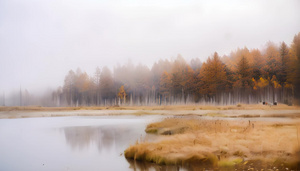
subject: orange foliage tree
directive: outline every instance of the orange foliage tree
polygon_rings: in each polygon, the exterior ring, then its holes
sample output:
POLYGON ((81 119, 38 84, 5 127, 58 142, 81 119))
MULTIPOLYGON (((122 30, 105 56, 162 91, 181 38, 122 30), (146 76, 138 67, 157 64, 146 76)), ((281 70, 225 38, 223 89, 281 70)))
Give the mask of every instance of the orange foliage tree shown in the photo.
POLYGON ((294 90, 294 94, 296 101, 297 104, 300 105, 300 33, 298 33, 298 34, 294 36, 293 42, 291 46, 290 53, 290 57, 288 77, 288 81, 292 83, 293 85, 294 90))
POLYGON ((200 71, 199 77, 202 83, 200 89, 200 94, 212 96, 216 95, 218 91, 220 91, 225 90, 227 78, 225 70, 225 66, 220 59, 217 53, 215 52, 212 58, 208 58, 206 62, 207 63, 204 63, 200 71))
POLYGON ((252 71, 250 67, 249 63, 246 57, 244 55, 239 62, 237 68, 237 79, 235 83, 235 87, 242 88, 244 89, 247 88, 251 87, 252 82, 251 77, 252 79, 252 71))

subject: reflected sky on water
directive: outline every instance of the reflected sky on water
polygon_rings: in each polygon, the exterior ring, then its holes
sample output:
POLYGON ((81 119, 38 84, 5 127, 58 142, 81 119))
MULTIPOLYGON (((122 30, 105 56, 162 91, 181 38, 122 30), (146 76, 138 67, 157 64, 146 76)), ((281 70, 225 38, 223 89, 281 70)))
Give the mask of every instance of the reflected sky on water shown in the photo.
POLYGON ((141 117, 133 116, 102 116, 98 117, 68 117, 46 118, 5 119, 0 119, 0 170, 91 170, 135 170, 130 162, 126 160, 123 154, 124 150, 131 144, 133 144, 138 140, 145 136, 144 130, 147 123, 157 120, 162 117, 154 116, 145 116, 141 117))

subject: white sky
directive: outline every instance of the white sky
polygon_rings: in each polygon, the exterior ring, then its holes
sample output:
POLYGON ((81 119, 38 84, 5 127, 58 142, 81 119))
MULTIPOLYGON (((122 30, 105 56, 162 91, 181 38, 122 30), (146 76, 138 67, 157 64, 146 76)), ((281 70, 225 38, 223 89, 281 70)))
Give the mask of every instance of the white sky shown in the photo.
POLYGON ((125 64, 130 59, 134 64, 142 63, 151 67, 154 62, 160 59, 169 59, 180 54, 188 60, 198 57, 203 61, 216 50, 221 55, 228 54, 237 47, 260 48, 269 40, 277 43, 283 41, 290 45, 294 35, 300 31, 300 0, 259 0, 215 1, 169 0, 165 1, 159 0, 130 0, 126 1, 102 0, 0 0, 0 92, 6 92, 19 89, 20 85, 31 93, 37 90, 44 90, 50 87, 56 87, 63 84, 64 77, 70 69, 76 70, 77 66, 91 75, 97 66, 102 67, 106 65, 111 68, 118 63, 125 64))

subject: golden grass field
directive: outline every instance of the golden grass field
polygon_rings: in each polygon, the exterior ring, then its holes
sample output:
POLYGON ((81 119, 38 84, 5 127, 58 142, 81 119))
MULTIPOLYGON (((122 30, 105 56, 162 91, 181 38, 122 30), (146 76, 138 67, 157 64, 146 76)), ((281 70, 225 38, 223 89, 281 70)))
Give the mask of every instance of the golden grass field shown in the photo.
POLYGON ((167 118, 160 122, 149 124, 145 131, 149 133, 153 133, 163 135, 153 142, 144 141, 138 142, 126 149, 124 153, 126 158, 141 161, 146 161, 164 165, 179 165, 183 166, 192 164, 195 166, 200 165, 218 169, 252 169, 256 170, 267 169, 277 169, 281 170, 300 169, 300 148, 299 143, 300 139, 300 120, 288 122, 250 121, 246 119, 240 120, 208 120, 196 118, 191 119, 181 118, 167 118))

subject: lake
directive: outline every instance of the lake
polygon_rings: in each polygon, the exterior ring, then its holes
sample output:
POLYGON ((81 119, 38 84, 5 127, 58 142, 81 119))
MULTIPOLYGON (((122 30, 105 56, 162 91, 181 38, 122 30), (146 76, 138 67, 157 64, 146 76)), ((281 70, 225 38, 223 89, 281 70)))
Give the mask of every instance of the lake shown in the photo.
POLYGON ((107 116, 85 117, 72 116, 70 117, 49 117, 35 118, 3 119, 0 120, 0 170, 10 171, 11 170, 26 170, 30 171, 35 170, 74 170, 134 170, 135 166, 133 166, 131 162, 126 160, 123 154, 124 150, 131 144, 133 144, 138 140, 145 136, 145 126, 149 123, 163 117, 161 116, 107 116))
MULTIPOLYGON (((0 170, 9 171, 21 170, 30 171, 40 170, 38 171, 69 170, 73 171, 82 170, 149 170, 194 170, 188 167, 183 167, 172 165, 168 166, 158 165, 151 163, 128 160, 125 158, 123 153, 126 148, 137 141, 151 141, 156 140, 159 136, 151 134, 146 134, 144 130, 147 124, 161 120, 166 117, 179 117, 212 120, 232 120, 248 122, 248 120, 255 121, 264 121, 286 123, 291 123, 297 119, 288 117, 284 118, 280 117, 262 117, 244 118, 220 117, 189 115, 172 115, 170 111, 168 115, 140 115, 142 116, 124 114, 120 115, 115 114, 113 115, 89 116, 71 116, 49 117, 24 118, 12 119, 0 119, 0 170)), ((46 113, 34 112, 36 116, 46 113)), ((24 114, 30 116, 30 112, 24 114)), ((47 114, 51 113, 58 114, 50 111, 47 114)), ((73 112, 67 112, 69 115, 73 112)), ((242 113, 238 110, 238 114, 242 113)))

